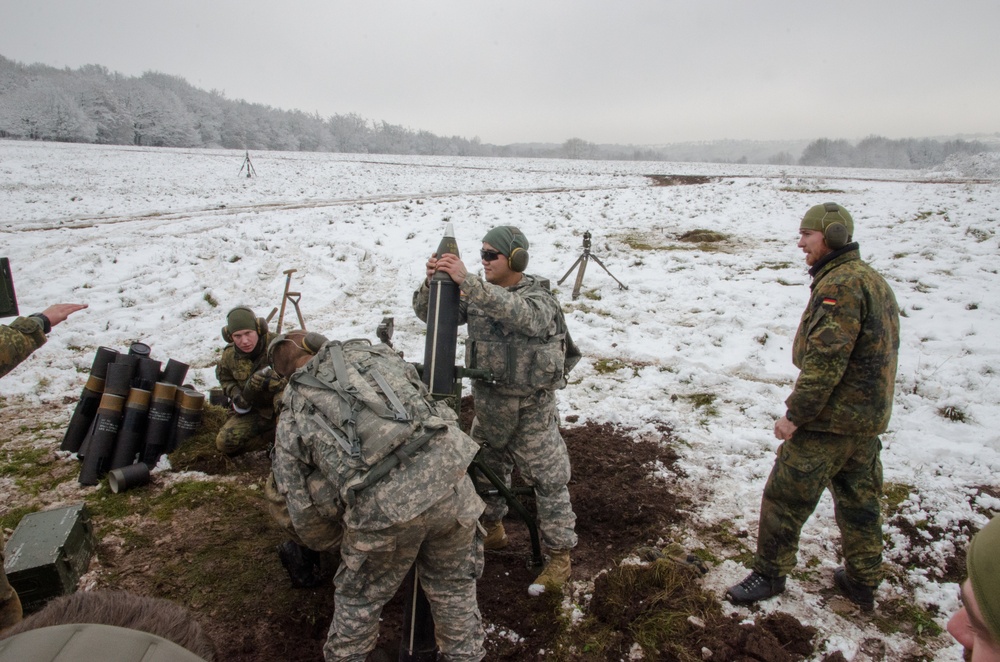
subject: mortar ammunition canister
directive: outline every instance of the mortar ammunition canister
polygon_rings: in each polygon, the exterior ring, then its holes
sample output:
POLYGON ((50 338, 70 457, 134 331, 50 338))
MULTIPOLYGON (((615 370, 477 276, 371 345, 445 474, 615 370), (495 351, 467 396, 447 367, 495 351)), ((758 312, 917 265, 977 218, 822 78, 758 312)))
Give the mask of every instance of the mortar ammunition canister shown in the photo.
POLYGON ((186 376, 189 366, 184 363, 173 359, 169 359, 159 381, 178 386, 182 385, 186 376))
POLYGON ((154 387, 148 413, 148 422, 141 456, 144 463, 150 468, 154 468, 167 446, 175 407, 176 385, 160 381, 154 387))
POLYGON ((161 368, 161 362, 147 358, 139 358, 135 374, 134 373, 132 385, 135 388, 151 391, 155 383, 158 381, 161 368))
POLYGON ((113 470, 133 464, 136 460, 143 443, 148 420, 148 413, 152 391, 138 388, 131 388, 125 403, 121 424, 110 466, 113 470))
POLYGON ((82 390, 81 395, 67 428, 59 449, 73 453, 78 453, 96 414, 104 388, 108 365, 113 362, 118 354, 117 350, 106 347, 98 347, 87 382, 82 390))
POLYGON ((92 429, 90 441, 86 448, 79 482, 84 485, 96 485, 109 469, 122 418, 124 405, 131 381, 134 364, 130 362, 116 362, 108 366, 105 388, 92 429))
POLYGON ((177 388, 175 400, 175 421, 170 441, 166 452, 171 453, 197 432, 201 424, 206 395, 191 388, 177 388))
POLYGON ((140 342, 131 343, 128 354, 136 356, 140 358, 149 358, 152 349, 147 344, 140 342))
POLYGON ((140 462, 128 466, 114 469, 109 472, 108 478, 109 486, 112 492, 117 494, 132 488, 148 484, 150 481, 150 472, 149 467, 145 464, 140 462))

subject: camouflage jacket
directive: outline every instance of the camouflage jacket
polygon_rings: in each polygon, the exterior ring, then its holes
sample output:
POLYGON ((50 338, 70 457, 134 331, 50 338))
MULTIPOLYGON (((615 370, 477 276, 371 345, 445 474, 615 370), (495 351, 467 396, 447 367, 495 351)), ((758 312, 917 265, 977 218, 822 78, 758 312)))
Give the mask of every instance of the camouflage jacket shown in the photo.
MULTIPOLYGON (((266 347, 274 337, 273 333, 268 332, 256 348, 257 353, 255 357, 238 350, 232 342, 226 346, 216 367, 216 376, 225 395, 231 399, 242 392, 247 380, 257 371, 267 366, 266 347)), ((272 378, 266 388, 249 401, 252 410, 266 418, 273 418, 275 409, 275 401, 280 395, 286 384, 286 380, 272 378)))
POLYGON ((787 418, 794 424, 805 429, 839 434, 876 435, 885 431, 891 415, 899 342, 899 310, 894 294, 882 276, 860 259, 857 244, 850 244, 814 266, 809 305, 804 312, 793 344, 793 363, 801 370, 791 394, 786 400, 787 418))
MULTIPOLYGON (((276 486, 284 496, 294 529, 306 545, 321 550, 333 536, 340 520, 345 527, 361 530, 379 530, 411 520, 455 490, 455 486, 464 478, 479 445, 458 429, 453 412, 445 406, 439 407, 430 399, 413 366, 391 352, 391 363, 360 364, 363 370, 375 364, 380 372, 395 371, 413 386, 396 394, 401 402, 411 404, 419 399, 425 409, 424 416, 413 415, 412 438, 430 431, 429 440, 410 456, 390 470, 384 478, 358 491, 352 491, 365 477, 365 467, 346 442, 354 427, 362 445, 386 431, 376 420, 361 418, 356 426, 336 413, 342 410, 343 397, 331 388, 315 387, 297 378, 301 372, 317 376, 332 384, 333 365, 328 342, 314 357, 291 376, 283 398, 284 409, 278 421, 272 465, 276 486)), ((358 360, 350 351, 350 343, 345 343, 344 352, 349 362, 358 360)), ((480 500, 469 508, 478 508, 475 518, 483 508, 480 500)), ((395 377, 389 377, 390 383, 402 383, 395 377)), ((394 422, 386 421, 385 426, 394 427, 394 422)))
POLYGON ((0 325, 0 377, 5 375, 46 342, 46 338, 41 321, 32 317, 19 317, 9 325, 0 325))
MULTIPOLYGON (((486 282, 470 273, 461 285, 459 324, 468 323, 465 364, 467 368, 486 369, 493 373, 493 381, 487 384, 477 381, 476 386, 480 393, 486 385, 493 394, 505 396, 525 396, 540 390, 550 390, 565 387, 566 323, 558 300, 540 278, 526 274, 514 287, 504 288, 486 282)), ((429 289, 425 282, 413 295, 413 309, 420 319, 426 321, 429 302, 429 289)))

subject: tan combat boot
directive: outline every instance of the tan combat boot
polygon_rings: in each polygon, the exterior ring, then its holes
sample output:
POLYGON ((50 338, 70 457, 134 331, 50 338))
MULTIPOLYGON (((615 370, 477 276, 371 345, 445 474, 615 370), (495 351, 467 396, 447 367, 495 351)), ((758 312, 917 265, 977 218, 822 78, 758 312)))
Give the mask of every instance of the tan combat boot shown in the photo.
POLYGON ((486 520, 482 523, 487 535, 484 539, 484 550, 498 550, 507 547, 509 543, 509 539, 505 531, 502 521, 492 521, 486 520))
POLYGON ((529 587, 528 591, 530 595, 535 596, 545 592, 546 588, 559 589, 569 580, 571 572, 570 549, 562 550, 549 550, 549 559, 541 573, 529 587))
POLYGON ((22 620, 22 605, 16 592, 12 592, 12 595, 7 599, 0 602, 0 631, 17 624, 22 620))

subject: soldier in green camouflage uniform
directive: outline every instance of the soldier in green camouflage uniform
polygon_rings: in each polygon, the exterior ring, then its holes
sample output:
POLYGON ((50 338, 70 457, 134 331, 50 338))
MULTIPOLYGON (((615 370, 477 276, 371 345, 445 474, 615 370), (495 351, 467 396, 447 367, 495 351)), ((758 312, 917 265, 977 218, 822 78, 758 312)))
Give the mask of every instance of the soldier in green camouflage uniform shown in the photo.
POLYGON ((216 376, 224 393, 231 401, 232 413, 217 434, 216 445, 219 451, 231 456, 265 448, 273 442, 276 421, 274 402, 285 386, 284 380, 269 377, 265 349, 274 336, 267 329, 266 322, 247 308, 237 307, 229 312, 222 336, 228 342, 216 367, 216 376))
MULTIPOLYGON (((19 317, 9 325, 0 325, 0 377, 5 375, 46 342, 46 335, 52 327, 62 322, 72 313, 86 308, 88 304, 55 304, 40 312, 27 317, 19 317)), ((19 597, 9 582, 4 570, 3 537, 0 533, 0 630, 18 623, 22 616, 22 609, 19 597)))
POLYGON ((882 534, 880 504, 882 477, 879 434, 885 432, 891 415, 899 342, 899 310, 893 293, 886 281, 860 258, 858 243, 851 243, 854 222, 847 211, 832 202, 810 208, 801 222, 799 247, 804 250, 812 279, 810 302, 804 312, 793 344, 793 362, 800 371, 792 392, 786 401, 787 412, 775 425, 775 436, 783 441, 762 498, 757 550, 752 574, 728 590, 726 598, 745 605, 783 592, 786 575, 795 567, 800 530, 826 488, 831 488, 846 566, 833 573, 837 587, 864 610, 874 607, 874 592, 882 578, 882 534))
POLYGON ((474 441, 459 430, 454 412, 431 399, 413 367, 384 345, 374 346, 382 360, 365 364, 366 373, 388 381, 393 395, 409 412, 423 411, 423 415, 410 418, 411 423, 341 417, 344 397, 334 389, 344 387, 335 370, 338 358, 346 364, 360 366, 356 340, 341 344, 322 341, 311 345, 302 332, 292 332, 273 343, 269 352, 275 372, 290 377, 276 434, 272 468, 277 488, 284 497, 291 521, 300 539, 313 550, 331 550, 340 544, 341 562, 335 576, 335 609, 324 651, 326 660, 362 661, 376 646, 380 613, 413 566, 431 606, 437 643, 444 659, 452 661, 479 661, 485 656, 483 627, 476 597, 476 582, 482 571, 482 538, 477 533, 478 519, 484 507, 466 471, 478 448, 474 441), (357 486, 369 473, 358 460, 361 450, 378 445, 387 429, 398 430, 403 425, 400 439, 423 438, 423 444, 382 478, 362 488, 357 486), (357 430, 358 454, 351 449, 352 430, 357 430), (336 387, 319 388, 316 379, 336 387))
MULTIPOLYGON (((543 591, 545 585, 561 586, 571 575, 570 550, 578 544, 568 486, 571 473, 569 454, 559 431, 555 390, 565 386, 566 326, 559 302, 540 279, 522 272, 527 265, 528 240, 517 228, 501 225, 485 234, 480 255, 486 281, 468 271, 458 255, 432 256, 426 265, 426 278, 413 296, 413 308, 419 318, 426 321, 429 302, 429 280, 438 269, 445 272, 459 285, 461 293, 459 323, 468 323, 465 367, 492 370, 494 381, 474 380, 472 384, 476 415, 470 434, 482 447, 478 458, 509 484, 515 464, 522 477, 534 490, 540 534, 550 558, 544 570, 528 589, 533 595, 543 591)), ((486 549, 500 549, 509 543, 501 522, 509 509, 503 497, 489 497, 483 522, 487 530, 486 549)))

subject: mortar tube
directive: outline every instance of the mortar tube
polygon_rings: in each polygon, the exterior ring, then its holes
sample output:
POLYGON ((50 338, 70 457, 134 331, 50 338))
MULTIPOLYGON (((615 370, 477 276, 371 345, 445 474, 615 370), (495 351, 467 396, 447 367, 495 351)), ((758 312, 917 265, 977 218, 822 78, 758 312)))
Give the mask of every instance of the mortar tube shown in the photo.
POLYGON ((125 403, 120 428, 111 461, 110 469, 116 469, 131 465, 135 462, 143 442, 147 425, 151 395, 151 391, 132 387, 125 403))
MULTIPOLYGON (((455 359, 456 361, 460 295, 460 288, 447 273, 438 270, 429 281, 429 300, 427 317, 424 360, 424 369, 421 377, 433 396, 440 397, 452 394, 456 377, 455 359)), ((436 252, 437 257, 447 254, 460 255, 452 224, 448 223, 443 237, 436 252)))
POLYGON ((174 404, 177 385, 163 382, 158 382, 154 387, 148 413, 148 421, 141 456, 142 460, 151 470, 156 464, 167 446, 175 406, 174 404))
POLYGON ((60 446, 61 450, 77 453, 90 428, 97 411, 104 388, 107 366, 112 363, 118 354, 117 350, 106 347, 99 347, 96 352, 92 367, 89 375, 60 446))

